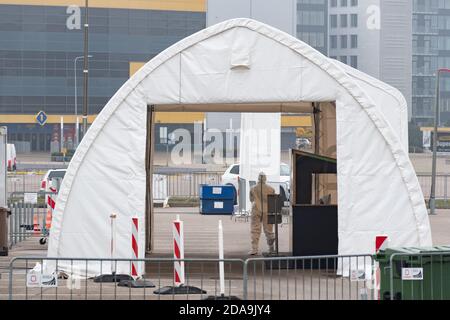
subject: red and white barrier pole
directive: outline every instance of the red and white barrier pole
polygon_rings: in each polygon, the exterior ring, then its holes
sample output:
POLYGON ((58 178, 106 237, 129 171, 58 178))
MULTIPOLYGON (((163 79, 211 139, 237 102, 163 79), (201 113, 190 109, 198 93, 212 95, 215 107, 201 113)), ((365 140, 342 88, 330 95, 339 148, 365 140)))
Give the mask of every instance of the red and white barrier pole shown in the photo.
POLYGON ((53 212, 55 208, 56 204, 54 197, 57 195, 57 191, 56 187, 52 186, 48 189, 54 194, 51 194, 47 195, 47 213, 45 217, 44 223, 45 229, 49 230, 51 227, 51 223, 53 212))
MULTIPOLYGON (((183 223, 180 218, 178 214, 175 221, 173 221, 173 234, 174 242, 173 240, 174 250, 174 259, 184 259, 184 242, 183 223)), ((184 265, 184 261, 174 261, 174 283, 176 287, 184 285, 185 280, 184 265)))
MULTIPOLYGON (((222 260, 224 259, 223 237, 223 233, 222 220, 219 220, 218 232, 219 252, 219 259, 222 260)), ((224 267, 224 261, 220 261, 219 263, 219 267, 220 287, 220 294, 223 296, 225 293, 225 288, 224 267)))
POLYGON ((188 294, 206 294, 206 292, 200 288, 185 285, 185 266, 184 261, 179 261, 184 259, 184 240, 183 221, 180 220, 180 216, 178 214, 172 224, 173 241, 174 259, 174 267, 173 286, 168 286, 155 290, 154 293, 163 295, 168 294, 176 295, 181 294, 185 295, 188 294))
MULTIPOLYGON (((136 216, 132 218, 132 228, 131 239, 132 255, 132 259, 138 259, 139 255, 138 242, 139 220, 136 216)), ((132 261, 131 266, 131 275, 135 281, 138 278, 139 274, 139 269, 138 262, 136 261, 132 261)))
POLYGON ((377 237, 376 235, 375 246, 375 251, 377 254, 380 250, 384 250, 387 248, 388 244, 388 236, 386 235, 378 235, 377 237))
MULTIPOLYGON (((377 235, 375 239, 375 253, 378 254, 380 250, 385 250, 388 246, 388 236, 386 235, 377 235)), ((379 264, 378 262, 375 262, 376 273, 375 278, 375 286, 377 294, 377 300, 381 300, 380 292, 380 288, 381 276, 379 264)))

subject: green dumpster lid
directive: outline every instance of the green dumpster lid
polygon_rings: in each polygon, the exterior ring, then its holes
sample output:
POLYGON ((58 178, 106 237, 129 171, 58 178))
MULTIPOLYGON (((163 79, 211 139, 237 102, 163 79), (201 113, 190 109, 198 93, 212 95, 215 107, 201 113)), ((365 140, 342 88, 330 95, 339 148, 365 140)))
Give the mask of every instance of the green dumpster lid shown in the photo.
POLYGON ((380 251, 380 254, 389 256, 393 254, 410 254, 429 253, 450 252, 450 246, 435 246, 433 247, 421 247, 423 248, 415 247, 407 247, 393 248, 389 248, 380 251))

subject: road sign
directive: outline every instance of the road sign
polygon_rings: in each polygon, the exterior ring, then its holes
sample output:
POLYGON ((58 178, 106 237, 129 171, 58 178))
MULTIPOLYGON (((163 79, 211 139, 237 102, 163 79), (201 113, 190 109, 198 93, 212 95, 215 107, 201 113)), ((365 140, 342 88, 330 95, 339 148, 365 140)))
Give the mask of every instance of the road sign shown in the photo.
POLYGON ((42 126, 46 124, 48 118, 45 112, 44 111, 40 111, 36 116, 36 119, 37 123, 41 125, 42 126))

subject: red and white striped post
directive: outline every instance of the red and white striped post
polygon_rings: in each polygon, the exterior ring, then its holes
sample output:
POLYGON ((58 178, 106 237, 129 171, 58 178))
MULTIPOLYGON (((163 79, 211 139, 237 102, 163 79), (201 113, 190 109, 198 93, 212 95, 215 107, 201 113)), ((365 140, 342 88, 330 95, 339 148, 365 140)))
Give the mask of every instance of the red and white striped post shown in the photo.
POLYGON ((224 250, 223 235, 223 231, 222 220, 219 220, 218 232, 219 252, 219 259, 223 261, 219 261, 219 267, 220 287, 220 295, 224 297, 225 291, 225 285, 224 264, 224 260, 223 262, 224 256, 224 250))
POLYGON ((380 250, 384 250, 387 248, 388 244, 388 236, 386 235, 377 235, 375 241, 375 250, 376 254, 378 254, 380 250))
MULTIPOLYGON (((135 217, 132 217, 132 228, 131 239, 132 255, 132 259, 138 259, 139 255, 138 241, 139 239, 138 235, 139 227, 139 219, 136 215, 135 217)), ((137 261, 132 261, 131 266, 131 275, 135 281, 138 278, 139 274, 139 266, 137 261)))
MULTIPOLYGON (((388 236, 386 235, 377 235, 375 239, 375 253, 378 254, 380 250, 385 250, 388 246, 388 236)), ((381 299, 380 292, 380 285, 381 277, 379 264, 377 261, 375 266, 376 268, 375 284, 375 288, 377 293, 377 299, 379 300, 381 299)))
POLYGON ((42 225, 44 225, 46 230, 48 230, 51 228, 51 224, 54 208, 55 210, 56 203, 54 197, 55 196, 57 195, 57 189, 53 186, 52 186, 48 189, 53 193, 48 195, 47 196, 47 213, 45 217, 45 223, 42 225))
MULTIPOLYGON (((184 259, 184 242, 183 223, 180 218, 178 214, 175 221, 173 221, 173 234, 174 242, 173 240, 174 250, 174 259, 184 259)), ((184 261, 174 261, 174 284, 178 287, 184 285, 185 280, 184 265, 184 261)))

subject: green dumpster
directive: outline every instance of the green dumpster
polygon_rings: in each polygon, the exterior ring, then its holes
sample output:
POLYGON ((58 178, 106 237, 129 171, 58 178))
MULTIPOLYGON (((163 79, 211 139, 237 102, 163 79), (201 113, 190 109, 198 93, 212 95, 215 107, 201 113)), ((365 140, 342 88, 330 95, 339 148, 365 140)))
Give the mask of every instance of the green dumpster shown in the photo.
POLYGON ((450 300, 450 246, 436 246, 438 247, 420 248, 389 248, 381 251, 375 256, 375 260, 379 262, 380 272, 380 296, 381 300, 391 300, 391 257, 394 255, 392 262, 393 296, 393 300, 450 300))

